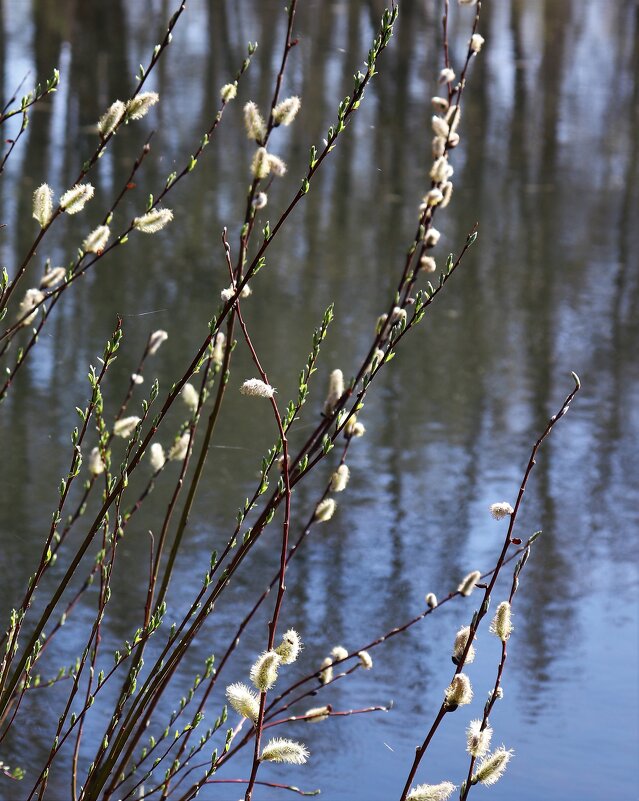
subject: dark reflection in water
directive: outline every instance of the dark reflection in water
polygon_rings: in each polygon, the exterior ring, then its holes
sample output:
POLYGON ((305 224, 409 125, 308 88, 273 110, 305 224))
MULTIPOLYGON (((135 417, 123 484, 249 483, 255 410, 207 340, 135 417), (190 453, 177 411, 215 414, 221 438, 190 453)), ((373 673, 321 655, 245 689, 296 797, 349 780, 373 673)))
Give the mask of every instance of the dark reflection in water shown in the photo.
MULTIPOLYGON (((637 160, 639 17, 633 1, 495 2, 485 3, 481 30, 488 44, 472 69, 455 166, 453 203, 437 217, 443 238, 435 253, 441 264, 478 219, 481 237, 444 296, 379 381, 361 416, 368 433, 351 451, 352 480, 333 520, 313 533, 293 563, 282 622, 300 629, 307 646, 293 677, 315 668, 334 644, 357 647, 418 612, 429 589, 444 595, 469 569, 492 566, 504 529, 486 514, 491 501, 514 498, 532 441, 570 387, 570 369, 580 373, 585 389, 543 450, 523 507, 520 535, 544 531, 522 578, 505 680, 505 698, 492 716, 496 739, 517 751, 506 778, 490 791, 492 799, 630 798, 635 786, 629 768, 637 753, 637 443, 639 387, 637 362, 639 169, 637 160)), ((2 409, 0 504, 3 576, 0 597, 5 618, 33 569, 69 457, 69 434, 89 389, 85 377, 121 313, 126 343, 107 381, 107 410, 114 413, 150 329, 166 328, 170 339, 152 363, 165 390, 182 374, 227 282, 218 233, 226 225, 236 243, 252 148, 239 132, 244 101, 268 104, 286 22, 279 3, 192 1, 151 83, 163 100, 146 119, 119 133, 94 176, 97 196, 85 213, 52 230, 35 260, 34 283, 46 257, 64 264, 119 189, 148 133, 155 128, 152 152, 115 223, 119 229, 190 155, 215 113, 219 87, 237 71, 249 39, 260 48, 222 127, 191 176, 171 196, 177 220, 165 234, 132 240, 64 296, 2 409)), ((335 301, 336 317, 297 437, 300 443, 319 413, 327 374, 337 365, 354 375, 397 278, 425 183, 430 147, 430 99, 439 67, 440 4, 405 2, 392 45, 354 123, 273 249, 245 307, 246 318, 282 402, 291 396, 325 306, 335 301)), ((11 272, 32 243, 31 193, 44 180, 62 192, 95 146, 94 122, 113 99, 128 95, 138 65, 161 37, 170 3, 27 2, 0 2, 0 80, 6 97, 28 71, 40 80, 59 65, 63 84, 51 103, 39 106, 0 183, 0 260, 11 272)), ((336 684, 325 697, 339 709, 395 701, 392 713, 289 730, 306 741, 313 755, 308 767, 268 771, 274 780, 321 788, 329 800, 398 798, 416 744, 423 738, 450 675, 449 643, 475 607, 457 602, 377 651, 375 670, 336 684)), ((286 93, 300 93, 304 109, 292 129, 275 132, 273 148, 289 162, 289 175, 273 186, 261 221, 275 220, 299 184, 311 142, 320 142, 365 53, 383 6, 378 2, 318 2, 301 2, 286 93)), ((253 371, 244 349, 238 347, 228 400, 169 597, 172 618, 187 607, 214 548, 223 543, 275 433, 269 411, 238 396, 237 385, 253 371)), ((148 529, 158 531, 174 478, 173 469, 160 479, 153 505, 134 520, 122 544, 103 634, 104 658, 140 625, 147 579, 148 529)), ((177 700, 210 652, 223 651, 237 619, 278 568, 275 528, 254 551, 189 655, 173 696, 177 700)), ((26 768, 25 787, 49 746, 65 689, 28 696, 22 732, 5 745, 1 759, 26 768)), ((466 769, 463 732, 469 716, 459 712, 447 720, 419 779, 461 781, 466 769)), ((90 592, 51 648, 49 671, 72 661, 97 600, 90 592)), ((498 647, 483 633, 471 674, 477 697, 470 716, 477 717, 494 676, 498 647)), ((243 679, 254 654, 264 646, 267 610, 251 628, 222 682, 243 679)), ((294 522, 304 521, 326 477, 324 473, 294 494, 294 522)), ((451 37, 457 61, 465 46, 470 12, 455 6, 451 37)), ((51 798, 68 797, 66 751, 50 784, 51 798)), ((102 736, 99 703, 86 735, 102 736)), ((205 788, 201 798, 236 798, 223 789, 205 788)), ((161 441, 167 444, 181 417, 173 412, 161 441)), ((53 585, 66 566, 63 556, 47 580, 53 585)), ((206 717, 212 722, 223 702, 217 696, 206 717)), ((160 731, 174 704, 169 702, 157 718, 160 731)), ((144 478, 135 478, 128 493, 132 502, 144 478)), ((245 759, 229 775, 248 771, 245 759)), ((260 787, 259 799, 276 795, 260 787)))

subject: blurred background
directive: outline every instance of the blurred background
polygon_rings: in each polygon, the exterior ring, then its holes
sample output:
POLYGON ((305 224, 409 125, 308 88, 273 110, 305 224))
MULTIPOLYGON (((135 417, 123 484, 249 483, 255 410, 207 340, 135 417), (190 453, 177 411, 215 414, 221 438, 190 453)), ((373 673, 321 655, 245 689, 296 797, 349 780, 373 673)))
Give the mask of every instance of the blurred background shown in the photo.
MULTIPOLYGON (((484 4, 480 29, 487 42, 470 69, 459 146, 452 154, 455 189, 451 205, 436 215, 442 239, 433 253, 441 266, 478 221, 479 239, 426 318, 379 377, 360 417, 368 432, 350 450, 351 481, 331 522, 317 528, 293 561, 281 624, 299 629, 307 647, 286 678, 314 671, 335 644, 354 650, 421 611, 427 591, 446 595, 468 571, 493 566, 506 529, 487 513, 491 502, 514 499, 533 443, 572 386, 571 369, 581 376, 583 391, 544 447, 527 491, 516 535, 544 530, 522 575, 504 680, 505 697, 493 711, 494 742, 516 750, 506 775, 494 788, 473 790, 496 801, 632 799, 636 794, 638 731, 638 426, 639 5, 631 0, 493 0, 484 4)), ((251 99, 267 110, 286 32, 283 4, 272 0, 191 0, 148 86, 162 99, 146 118, 119 132, 91 177, 97 195, 83 213, 54 225, 37 254, 29 284, 36 286, 46 258, 65 265, 119 190, 150 131, 153 148, 111 227, 118 231, 144 209, 148 192, 159 193, 169 172, 183 167, 216 114, 220 87, 234 77, 250 40, 260 45, 234 103, 196 169, 167 199, 176 221, 156 237, 133 236, 64 295, 0 411, 0 609, 5 621, 35 566, 70 456, 69 436, 88 395, 86 376, 121 314, 125 340, 105 386, 107 411, 115 414, 150 331, 165 328, 170 337, 149 366, 129 412, 134 414, 157 374, 163 395, 189 364, 228 281, 219 238, 225 225, 235 252, 253 149, 242 130, 242 104, 251 99)), ((397 283, 430 167, 430 101, 441 66, 441 3, 404 1, 394 37, 354 121, 275 243, 242 310, 280 401, 290 399, 324 309, 334 301, 336 314, 299 428, 300 442, 317 422, 331 369, 355 375, 397 283)), ((13 274, 38 230, 31 214, 32 191, 44 181, 63 193, 97 144, 95 122, 114 99, 127 98, 176 4, 152 0, 0 0, 0 85, 5 100, 27 74, 25 90, 59 67, 62 85, 52 99, 39 104, 0 181, 0 262, 13 274)), ((281 734, 305 740, 313 756, 305 767, 266 766, 260 778, 320 789, 329 801, 398 799, 415 751, 431 724, 451 675, 450 649, 456 630, 470 621, 476 597, 448 604, 421 624, 371 652, 376 666, 329 688, 303 708, 329 702, 340 709, 393 702, 392 712, 293 726, 281 734)), ((274 131, 270 147, 289 164, 289 174, 274 183, 259 220, 275 222, 300 184, 311 143, 320 144, 369 47, 384 6, 379 1, 300 0, 284 95, 299 94, 303 107, 293 127, 274 131)), ((225 542, 276 432, 268 405, 238 395, 239 384, 255 372, 242 345, 236 350, 227 401, 171 588, 170 619, 186 608, 208 564, 210 551, 225 542)), ((149 506, 126 530, 104 628, 104 659, 140 626, 147 578, 149 535, 160 523, 178 471, 167 468, 149 506)), ((279 532, 274 526, 256 548, 189 653, 159 728, 208 654, 223 651, 238 621, 277 570, 279 532)), ((418 773, 418 782, 461 781, 467 772, 464 727, 481 712, 499 660, 499 643, 482 628, 476 662, 468 669, 476 694, 474 704, 447 717, 418 773)), ((22 787, 0 779, 0 798, 21 798, 51 742, 62 696, 38 691, 27 698, 21 733, 3 744, 1 760, 27 770, 22 787)), ((72 661, 96 606, 96 590, 89 593, 49 653, 51 672, 72 661)), ((249 629, 220 686, 245 679, 255 654, 265 646, 269 605, 249 629)), ((311 511, 332 467, 328 464, 294 493, 293 532, 311 511)), ((451 56, 460 71, 474 10, 451 4, 451 56)), ((49 785, 50 799, 69 797, 66 751, 49 785)), ((204 788, 199 797, 235 801, 242 791, 223 785, 204 788)), ((176 408, 159 438, 167 447, 185 412, 176 408)), ((100 737, 105 724, 97 706, 85 738, 100 737)), ((221 776, 244 776, 251 764, 240 758, 221 776)), ((151 470, 144 465, 129 490, 130 503, 151 470)), ((206 714, 210 724, 224 703, 220 692, 206 714)), ((493 596, 493 604, 507 596, 507 573, 493 596)), ((65 567, 64 551, 49 578, 50 585, 65 567)), ((255 799, 282 797, 261 786, 255 799)))

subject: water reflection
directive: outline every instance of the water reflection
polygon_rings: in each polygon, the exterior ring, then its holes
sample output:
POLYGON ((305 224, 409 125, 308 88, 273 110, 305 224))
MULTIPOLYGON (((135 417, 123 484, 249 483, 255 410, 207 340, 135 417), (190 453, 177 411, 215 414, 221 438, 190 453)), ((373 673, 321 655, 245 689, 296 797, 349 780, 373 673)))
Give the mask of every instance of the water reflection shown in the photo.
MULTIPOLYGON (((485 3, 482 27, 488 45, 472 71, 456 164, 454 203, 437 221, 443 235, 437 259, 458 248, 477 219, 481 241, 422 329, 408 341, 363 412, 368 434, 352 451, 350 493, 332 522, 314 533, 296 558, 285 621, 300 628, 307 642, 304 667, 316 665, 336 642, 359 646, 417 612, 428 589, 445 594, 469 568, 490 566, 503 531, 485 513, 489 502, 514 495, 532 438, 566 392, 571 368, 581 374, 585 389, 565 423, 547 443, 527 493, 520 533, 545 530, 522 581, 503 706, 495 716, 496 736, 518 750, 508 781, 490 790, 494 798, 566 798, 627 797, 631 784, 624 767, 636 744, 636 694, 611 714, 606 687, 631 686, 636 649, 636 484, 638 283, 636 266, 639 169, 637 154, 639 47, 637 7, 631 2, 485 3), (603 769, 596 775, 584 759, 595 747, 603 769), (575 789, 574 776, 588 774, 588 785, 575 789)), ((118 218, 123 225, 194 149, 215 114, 218 88, 237 71, 248 40, 259 40, 258 56, 243 81, 238 102, 193 174, 172 196, 178 219, 168 236, 131 242, 66 294, 2 410, 2 609, 11 609, 32 569, 68 457, 68 432, 88 390, 84 376, 113 327, 116 312, 123 315, 126 345, 108 380, 108 407, 114 412, 150 328, 167 328, 171 337, 154 366, 165 389, 180 375, 227 282, 218 239, 223 225, 237 241, 251 147, 237 132, 244 99, 268 103, 286 22, 279 2, 192 2, 152 82, 163 98, 156 115, 120 133, 95 174, 97 200, 85 217, 53 230, 37 261, 65 262, 124 180, 132 160, 154 127, 152 155, 118 218)), ((246 305, 246 317, 282 399, 292 396, 316 326, 330 301, 338 313, 299 433, 302 439, 320 407, 326 375, 335 365, 354 373, 393 287, 421 197, 430 149, 429 104, 441 58, 433 43, 440 27, 439 3, 404 3, 395 39, 356 120, 254 283, 259 302, 246 305)), ((5 97, 30 69, 29 81, 61 66, 62 89, 35 117, 0 181, 0 261, 13 267, 32 243, 31 192, 43 179, 62 191, 96 144, 92 126, 111 100, 127 94, 138 64, 159 40, 170 3, 2 3, 0 77, 5 97)), ((305 787, 321 785, 327 798, 394 798, 451 669, 446 644, 472 607, 457 605, 379 650, 375 672, 336 685, 330 700, 343 708, 395 699, 394 713, 303 732, 316 760, 285 778, 305 787)), ((289 162, 289 177, 273 186, 263 222, 285 207, 306 164, 309 143, 320 141, 366 50, 382 3, 302 2, 296 28, 300 41, 285 88, 304 97, 303 113, 295 128, 277 133, 273 148, 289 162)), ((222 543, 275 432, 266 411, 247 412, 234 390, 251 368, 246 354, 238 350, 230 395, 173 586, 172 608, 184 609, 213 547, 222 543)), ((164 475, 156 491, 161 502, 135 520, 122 546, 117 582, 104 630, 105 655, 139 624, 147 573, 149 529, 158 530, 173 481, 164 475)), ((246 609, 277 568, 274 531, 257 548, 188 659, 191 672, 233 635, 236 609, 246 609)), ((24 763, 24 749, 46 749, 58 712, 52 696, 39 692, 27 709, 43 728, 15 738, 5 761, 24 763)), ((464 717, 447 725, 432 757, 434 779, 462 776, 464 717)), ((228 676, 238 679, 264 640, 265 612, 248 633, 228 676)), ((487 641, 472 675, 481 700, 494 675, 495 651, 487 641)), ((69 627, 52 648, 51 664, 65 664, 77 648, 77 628, 69 627)), ((295 493, 295 520, 305 519, 324 477, 295 493)), ((467 20, 455 18, 451 33, 457 58, 467 37, 467 20)), ((50 791, 66 794, 63 763, 50 791)), ((76 620, 89 620, 96 601, 91 595, 76 620)), ((185 691, 188 670, 175 692, 185 691)))

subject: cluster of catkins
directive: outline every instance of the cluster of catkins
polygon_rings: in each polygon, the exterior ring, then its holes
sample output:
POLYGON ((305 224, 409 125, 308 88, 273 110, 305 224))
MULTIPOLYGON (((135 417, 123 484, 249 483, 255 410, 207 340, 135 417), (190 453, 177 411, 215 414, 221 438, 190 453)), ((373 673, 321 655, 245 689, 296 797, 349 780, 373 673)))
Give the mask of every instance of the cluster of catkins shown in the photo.
MULTIPOLYGON (((183 427, 167 453, 161 443, 155 442, 149 448, 149 459, 154 475, 162 470, 167 462, 183 460, 187 454, 191 439, 191 432, 183 427)), ((134 433, 141 420, 136 414, 116 419, 112 431, 114 436, 128 440, 134 433)), ((193 384, 187 382, 182 389, 180 396, 192 416, 199 410, 201 403, 200 394, 193 384)), ((223 332, 218 332, 211 346, 211 358, 215 371, 220 370, 223 360, 226 338, 223 332)), ((102 451, 96 446, 89 453, 88 468, 91 475, 96 477, 104 472, 106 465, 102 451)), ((156 330, 150 336, 145 356, 155 355, 161 346, 168 338, 168 333, 163 330, 156 330)), ((138 385, 144 383, 144 376, 133 372, 130 377, 133 384, 138 385)))
MULTIPOLYGON (((32 215, 42 229, 46 229, 56 213, 62 212, 73 215, 83 210, 85 206, 94 196, 94 187, 89 182, 77 184, 62 194, 58 202, 58 208, 54 209, 54 191, 46 182, 34 191, 32 215)), ((113 103, 98 122, 97 129, 103 141, 116 132, 120 124, 143 118, 150 108, 158 102, 160 96, 154 92, 144 92, 137 95, 126 103, 118 100, 113 103)), ((49 270, 48 266, 41 279, 39 288, 28 289, 19 306, 17 318, 21 326, 29 325, 36 317, 37 311, 46 298, 43 289, 53 289, 70 277, 64 267, 55 267, 49 270)), ((152 234, 164 228, 173 218, 173 212, 167 208, 153 208, 143 215, 134 219, 133 228, 143 233, 152 234)), ((100 255, 106 247, 111 233, 109 225, 105 223, 97 227, 87 235, 82 244, 83 254, 91 253, 100 255)))
MULTIPOLYGON (((432 141, 432 153, 433 161, 429 175, 432 183, 420 206, 420 217, 429 209, 437 207, 444 208, 449 204, 453 189, 452 177, 453 168, 448 159, 448 152, 459 145, 460 137, 457 130, 461 119, 461 106, 457 103, 451 103, 446 97, 434 96, 431 101, 435 114, 431 121, 434 137, 432 141)), ((452 68, 448 67, 440 72, 439 83, 449 87, 449 97, 460 94, 460 86, 453 92, 450 88, 456 77, 452 68)), ((430 225, 424 236, 424 244, 428 249, 436 246, 440 238, 440 232, 430 225)), ((475 32, 469 42, 469 52, 474 55, 480 52, 485 39, 475 32)), ((436 271, 436 263, 433 257, 425 255, 420 259, 420 267, 423 271, 431 273, 436 271)))
MULTIPOLYGON (((333 679, 333 666, 335 662, 341 662, 349 657, 349 652, 342 646, 335 646, 331 651, 330 656, 325 658, 321 664, 320 681, 323 685, 330 683, 333 679)), ((360 665, 363 669, 368 670, 372 669, 373 663, 371 656, 367 651, 362 650, 357 653, 360 665)))
MULTIPOLYGON (((244 107, 244 120, 247 137, 258 145, 251 164, 251 171, 256 182, 265 179, 270 175, 281 177, 287 173, 287 164, 278 156, 267 151, 266 144, 270 130, 281 125, 288 126, 293 122, 301 106, 300 97, 292 96, 278 103, 272 110, 269 127, 265 122, 256 103, 250 100, 244 107)), ((274 389, 259 379, 249 379, 242 387, 243 394, 272 398, 274 389)), ((255 191, 251 200, 254 210, 264 209, 268 202, 267 191, 255 191)), ((221 97, 225 104, 235 98, 237 91, 237 84, 228 84, 221 88, 221 97)), ((226 303, 234 296, 236 290, 233 283, 228 287, 222 290, 220 294, 222 301, 226 303)), ((250 287, 247 283, 240 291, 240 298, 245 299, 253 293, 250 287)))
MULTIPOLYGON (((255 102, 251 101, 244 106, 244 119, 245 127, 248 138, 256 142, 258 146, 253 158, 251 168, 254 178, 260 180, 267 178, 270 174, 277 176, 282 176, 286 173, 287 167, 284 161, 278 156, 268 152, 265 146, 269 130, 255 102)), ((272 110, 270 125, 271 128, 282 125, 287 126, 293 122, 301 106, 300 97, 292 96, 278 103, 272 110)), ((253 206, 258 209, 264 208, 267 203, 267 196, 265 192, 258 192, 253 199, 253 206)))
MULTIPOLYGON (((466 750, 475 760, 479 760, 471 778, 471 785, 479 783, 489 786, 497 782, 505 771, 513 751, 501 746, 489 753, 493 731, 485 715, 484 719, 471 720, 466 731, 467 743, 466 750)), ((470 704, 473 698, 473 692, 470 680, 465 673, 459 672, 453 678, 445 693, 445 705, 447 711, 452 712, 460 706, 470 704)), ((406 801, 447 801, 456 788, 451 782, 445 781, 436 785, 422 784, 412 788, 406 797, 406 801)), ((471 631, 468 625, 458 631, 454 641, 452 659, 455 665, 471 663, 475 658, 475 648, 469 641, 471 631)), ((507 600, 499 604, 489 630, 505 643, 512 633, 511 606, 507 600)), ((474 587, 480 575, 475 570, 461 582, 459 592, 474 587)), ((498 700, 503 697, 503 690, 499 686, 496 691, 490 690, 487 708, 493 698, 493 692, 498 700)))
MULTIPOLYGON (((261 695, 272 689, 278 678, 278 673, 281 666, 291 664, 296 661, 302 647, 301 637, 293 628, 284 633, 281 643, 275 648, 262 653, 250 669, 250 681, 259 692, 255 692, 241 682, 233 683, 226 688, 226 696, 229 703, 236 712, 256 725, 260 715, 261 695)), ((310 754, 304 744, 284 738, 273 738, 264 747, 260 756, 262 761, 284 762, 292 764, 304 764, 310 754)))
MULTIPOLYGON (((334 413, 345 391, 345 386, 343 373, 341 369, 335 369, 330 373, 328 390, 323 409, 324 415, 328 417, 334 413)), ((356 415, 351 415, 344 427, 344 433, 347 438, 364 436, 365 428, 362 424, 357 422, 356 415)))

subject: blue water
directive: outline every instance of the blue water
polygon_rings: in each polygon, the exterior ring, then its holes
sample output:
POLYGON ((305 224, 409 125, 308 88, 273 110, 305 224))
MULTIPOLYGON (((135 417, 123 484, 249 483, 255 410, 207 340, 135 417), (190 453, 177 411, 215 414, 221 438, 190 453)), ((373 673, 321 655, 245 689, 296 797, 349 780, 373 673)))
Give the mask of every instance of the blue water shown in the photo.
MULTIPOLYGON (((571 369, 580 374, 583 389, 540 452, 515 533, 522 538, 543 529, 521 578, 503 682, 504 696, 491 715, 495 744, 514 749, 515 756, 498 785, 472 790, 496 801, 635 800, 639 737, 637 524, 638 290, 637 14, 631 2, 494 3, 482 11, 486 47, 471 69, 455 165, 453 201, 436 219, 443 236, 434 254, 440 266, 478 220, 479 239, 446 290, 377 381, 360 416, 367 433, 348 452, 351 480, 332 521, 315 528, 291 564, 281 623, 299 629, 306 647, 277 688, 314 670, 337 643, 354 651, 421 612, 427 591, 445 597, 468 571, 493 567, 506 529, 487 513, 491 502, 515 499, 532 444, 572 387, 571 369)), ((253 150, 241 133, 241 105, 251 98, 266 106, 280 57, 285 16, 275 2, 191 3, 151 84, 163 98, 148 119, 122 132, 98 167, 93 211, 52 232, 32 271, 35 281, 45 257, 64 264, 115 192, 149 131, 156 128, 151 155, 116 223, 123 225, 194 149, 217 104, 217 92, 240 65, 248 39, 261 44, 215 142, 171 200, 177 218, 168 233, 132 241, 75 287, 59 306, 0 412, 1 607, 6 618, 34 567, 69 456, 69 435, 88 390, 85 375, 121 314, 126 339, 108 382, 107 409, 113 415, 150 330, 165 328, 170 338, 148 369, 146 384, 157 374, 164 392, 182 374, 228 281, 218 237, 225 224, 235 249, 253 150)), ((378 315, 388 306, 412 234, 429 167, 431 98, 441 64, 439 5, 404 3, 395 36, 355 121, 282 234, 242 308, 280 401, 293 397, 315 326, 331 301, 336 315, 293 444, 300 444, 319 419, 329 372, 337 366, 354 375, 368 348, 378 315)), ((0 179, 0 260, 11 269, 33 240, 30 192, 44 180, 66 189, 94 141, 90 127, 114 98, 126 95, 140 60, 160 38, 166 3, 83 3, 63 19, 53 8, 12 1, 2 7, 1 73, 5 96, 30 69, 32 77, 61 66, 62 86, 48 110, 34 114, 27 134, 0 179)), ((477 596, 449 603, 405 633, 372 650, 374 670, 357 672, 297 706, 295 712, 329 702, 339 711, 392 703, 391 711, 285 726, 278 733, 305 741, 312 755, 306 766, 263 765, 259 778, 321 791, 328 801, 399 799, 415 750, 428 730, 453 672, 450 653, 457 628, 470 622, 477 596)), ((311 142, 319 144, 366 51, 379 4, 301 1, 285 92, 302 96, 302 112, 293 127, 274 134, 275 151, 289 162, 289 174, 273 185, 259 223, 276 220, 299 184, 311 142)), ((177 620, 197 591, 212 548, 226 541, 238 508, 255 485, 260 459, 277 435, 269 410, 236 390, 254 371, 245 348, 237 346, 227 400, 171 587, 168 618, 177 620)), ((148 571, 149 528, 157 533, 178 472, 174 464, 161 478, 154 494, 122 541, 101 645, 104 663, 140 623, 148 571)), ((191 649, 151 729, 160 731, 208 653, 222 655, 238 621, 278 569, 279 528, 273 528, 256 547, 191 649)), ((467 771, 464 728, 480 714, 498 665, 499 645, 484 623, 476 644, 478 657, 467 669, 476 693, 474 703, 446 717, 420 768, 416 782, 462 781, 467 771)), ((67 687, 28 694, 17 732, 3 743, 0 758, 27 771, 21 786, 0 778, 0 799, 25 798, 47 753, 67 687)), ((226 683, 247 680, 248 668, 265 643, 270 605, 248 629, 206 712, 209 725, 220 712, 226 683)), ((96 591, 87 594, 51 648, 45 675, 74 660, 95 610, 96 591)), ((335 459, 295 491, 291 529, 296 537, 336 463, 335 459)), ((106 705, 97 704, 85 732, 84 772, 106 723, 106 705)), ((463 53, 471 11, 452 5, 452 57, 463 53)), ((52 773, 47 799, 69 798, 69 748, 52 773)), ((209 785, 199 798, 237 801, 240 785, 209 785)), ((251 748, 218 773, 222 779, 249 775, 251 748)), ((173 411, 160 440, 167 446, 183 415, 173 411)), ((507 595, 512 574, 506 572, 493 593, 493 607, 507 595)), ((281 798, 282 791, 258 786, 254 799, 281 798)), ((68 563, 68 550, 50 574, 50 587, 68 563)), ((144 482, 135 478, 129 502, 144 482)))

